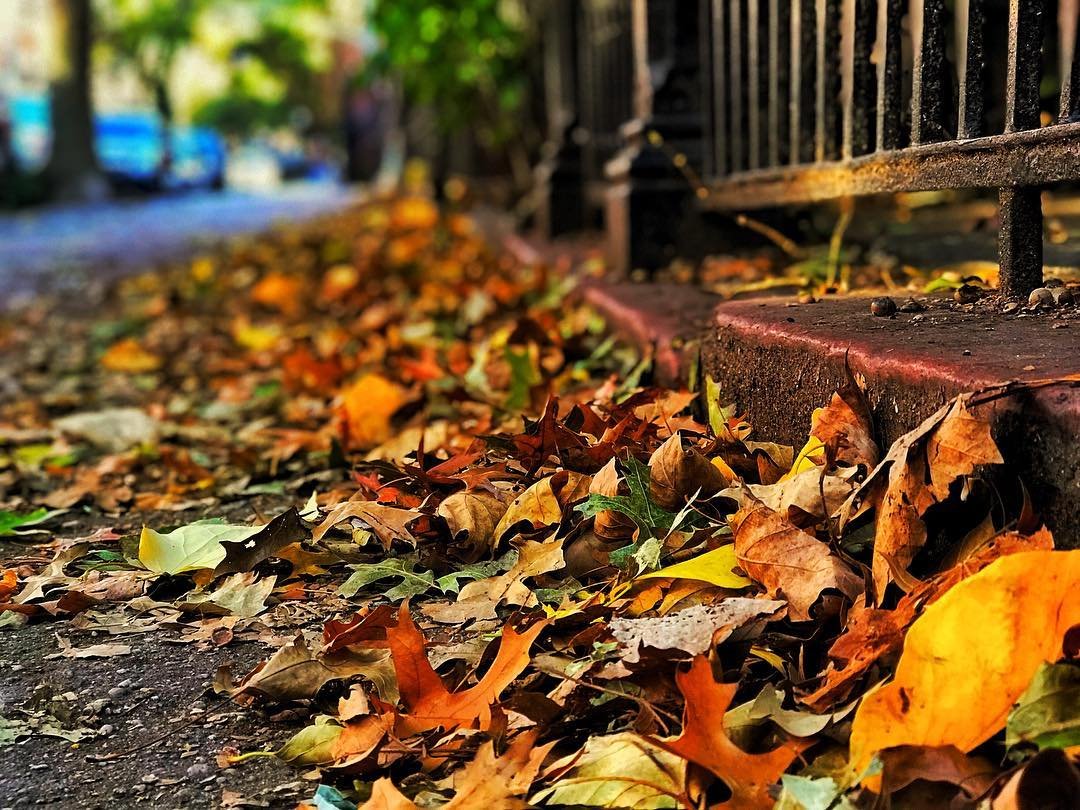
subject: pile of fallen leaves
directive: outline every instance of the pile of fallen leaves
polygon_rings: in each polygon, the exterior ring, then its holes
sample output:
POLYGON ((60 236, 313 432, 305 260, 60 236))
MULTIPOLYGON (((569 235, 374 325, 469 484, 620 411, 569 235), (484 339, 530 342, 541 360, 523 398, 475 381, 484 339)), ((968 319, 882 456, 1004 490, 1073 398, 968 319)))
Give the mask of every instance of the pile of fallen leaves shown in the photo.
POLYGON ((607 336, 595 315, 572 300, 578 272, 568 267, 525 266, 485 243, 467 216, 440 213, 427 199, 404 197, 232 247, 171 271, 129 280, 112 293, 93 318, 33 307, 8 320, 0 336, 7 382, 0 401, 0 480, 5 492, 0 531, 18 545, 0 579, 0 626, 59 619, 112 635, 156 630, 204 647, 257 639, 275 648, 252 672, 218 671, 213 690, 230 701, 308 719, 279 751, 222 749, 222 768, 271 755, 322 781, 311 802, 321 808, 589 806, 618 808, 1069 807, 1079 794, 1080 696, 1080 551, 1058 551, 1027 500, 998 497, 993 469, 1003 464, 984 411, 995 391, 959 397, 883 453, 856 380, 817 410, 802 449, 762 441, 709 380, 698 393, 647 388, 648 361, 607 336), (279 507, 256 524, 221 519, 254 503, 279 507))

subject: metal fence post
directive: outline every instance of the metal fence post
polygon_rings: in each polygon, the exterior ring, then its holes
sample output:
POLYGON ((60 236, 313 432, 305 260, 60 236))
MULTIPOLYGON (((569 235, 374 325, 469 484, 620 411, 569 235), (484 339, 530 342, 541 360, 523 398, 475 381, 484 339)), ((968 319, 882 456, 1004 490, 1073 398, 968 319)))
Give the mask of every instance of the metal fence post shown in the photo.
POLYGON ((582 229, 586 224, 585 182, 581 146, 573 139, 580 113, 578 54, 578 10, 581 0, 549 0, 544 6, 541 33, 543 61, 545 104, 548 115, 548 138, 543 147, 543 157, 536 170, 538 197, 536 216, 538 229, 545 237, 550 238, 582 229))
POLYGON ((701 232, 694 187, 684 172, 702 165, 704 158, 704 117, 701 66, 701 8, 697 0, 633 0, 635 117, 622 128, 626 144, 607 166, 608 186, 606 212, 610 262, 615 273, 626 273, 634 269, 655 270, 668 264, 675 256, 693 257, 705 240, 701 232))

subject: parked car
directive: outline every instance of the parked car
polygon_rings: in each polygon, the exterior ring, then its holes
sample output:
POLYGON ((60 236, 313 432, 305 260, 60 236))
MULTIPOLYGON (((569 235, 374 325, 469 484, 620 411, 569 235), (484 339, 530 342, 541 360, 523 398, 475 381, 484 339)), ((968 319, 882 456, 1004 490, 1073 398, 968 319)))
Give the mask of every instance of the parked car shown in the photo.
MULTIPOLYGON (((101 168, 116 187, 146 190, 185 188, 220 188, 224 185, 227 149, 219 133, 204 127, 174 127, 170 135, 170 158, 166 167, 162 122, 154 112, 140 111, 98 114, 94 120, 95 148, 101 168)), ((41 170, 48 161, 52 139, 49 102, 47 96, 24 96, 14 98, 11 107, 13 149, 21 171, 30 172, 41 170)))

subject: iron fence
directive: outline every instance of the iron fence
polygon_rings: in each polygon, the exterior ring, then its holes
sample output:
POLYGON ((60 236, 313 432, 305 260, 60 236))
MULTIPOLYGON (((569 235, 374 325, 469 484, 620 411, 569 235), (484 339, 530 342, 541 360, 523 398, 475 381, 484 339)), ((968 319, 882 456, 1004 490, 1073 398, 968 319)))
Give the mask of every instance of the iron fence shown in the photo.
POLYGON ((943 189, 995 189, 1000 203, 999 246, 1003 292, 1024 295, 1042 279, 1042 216, 1039 190, 1049 184, 1080 179, 1080 77, 1076 49, 1080 0, 549 0, 564 28, 574 19, 577 57, 570 95, 562 97, 575 124, 559 135, 577 137, 582 149, 581 188, 597 182, 599 164, 606 160, 607 224, 617 254, 629 265, 656 265, 668 255, 649 248, 659 242, 679 242, 673 231, 700 209, 732 211, 822 202, 851 195, 943 189), (692 206, 672 208, 672 190, 680 172, 660 169, 644 133, 652 130, 676 139, 704 178, 704 189, 681 188, 692 206), (615 153, 614 133, 622 134, 623 151, 615 153), (649 240, 633 240, 651 227, 649 240))

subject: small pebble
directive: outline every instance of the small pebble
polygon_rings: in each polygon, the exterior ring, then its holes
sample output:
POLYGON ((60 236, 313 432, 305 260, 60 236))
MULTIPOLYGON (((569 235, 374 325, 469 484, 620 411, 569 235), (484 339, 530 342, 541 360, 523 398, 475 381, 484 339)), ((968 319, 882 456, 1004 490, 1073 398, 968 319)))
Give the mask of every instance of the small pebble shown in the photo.
POLYGON ((1069 289, 1062 287, 1056 287, 1051 289, 1051 293, 1055 305, 1060 307, 1069 306, 1074 303, 1075 299, 1073 295, 1069 289))
POLYGON ((1002 310, 1004 314, 1010 314, 1018 310, 1020 305, 1016 301, 1012 301, 1005 304, 1002 310))
POLYGON ((953 297, 958 303, 965 304, 973 303, 981 296, 982 292, 979 287, 969 284, 965 284, 955 290, 953 297))
POLYGON ((1050 289, 1058 288, 1062 288, 1066 285, 1063 280, 1059 278, 1050 278, 1044 282, 1044 287, 1050 289))
POLYGON ((113 698, 123 696, 126 690, 120 687, 113 687, 108 690, 108 695, 113 698))
POLYGON ((152 784, 158 781, 158 776, 152 773, 148 773, 141 777, 141 781, 145 784, 152 784))
POLYGON ((872 299, 870 306, 870 310, 873 315, 877 317, 891 317, 897 312, 897 306, 891 297, 883 296, 872 299))
POLYGON ((118 687, 124 689, 129 688, 133 685, 134 681, 130 678, 124 680, 117 684, 118 687))
POLYGON ((107 736, 115 732, 115 727, 111 724, 105 724, 98 729, 98 734, 102 736, 107 736))
POLYGON ((969 356, 972 354, 971 350, 967 349, 966 349, 962 351, 963 356, 969 356))
POLYGON ((1033 306, 1042 306, 1049 307, 1054 305, 1054 300, 1053 295, 1050 290, 1044 287, 1040 287, 1032 291, 1029 296, 1028 303, 1033 306))
POLYGON ((206 763, 199 762, 193 764, 187 768, 186 773, 187 777, 193 780, 199 780, 208 776, 212 773, 212 769, 210 765, 206 763))

